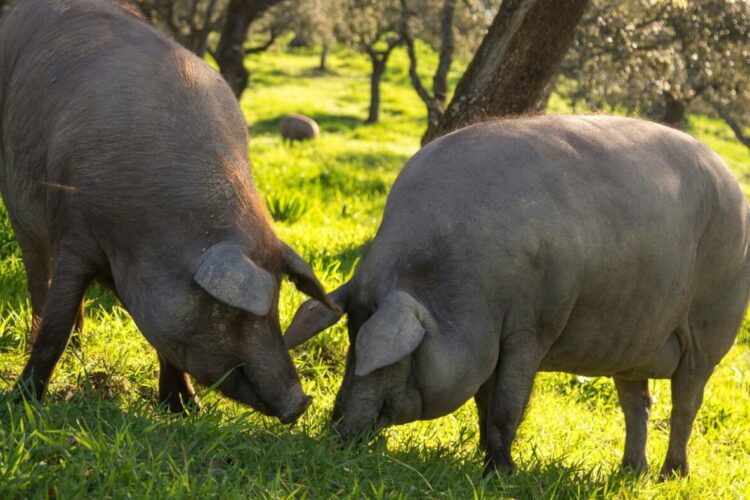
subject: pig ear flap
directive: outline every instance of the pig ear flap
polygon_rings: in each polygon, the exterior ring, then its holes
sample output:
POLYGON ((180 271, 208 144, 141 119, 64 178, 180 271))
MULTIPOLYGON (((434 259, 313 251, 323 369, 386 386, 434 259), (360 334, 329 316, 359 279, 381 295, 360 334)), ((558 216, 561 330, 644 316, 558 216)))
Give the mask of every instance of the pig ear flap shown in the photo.
POLYGON ((402 291, 397 291, 389 294, 379 307, 375 314, 368 319, 361 327, 357 335, 355 349, 355 376, 365 376, 380 368, 394 364, 412 353, 423 340, 426 330, 420 318, 426 318, 428 314, 422 305, 410 295, 402 291))
POLYGON ((262 317, 267 315, 271 308, 275 293, 275 282, 271 274, 259 267, 235 244, 223 242, 211 247, 203 253, 200 264, 194 276, 194 281, 213 297, 224 303, 262 317))
MULTIPOLYGON (((338 322, 342 314, 333 312, 315 299, 310 299, 300 306, 284 335, 284 341, 287 348, 291 349, 305 342, 314 336, 338 322)), ((345 310, 348 299, 348 284, 344 284, 330 294, 330 299, 340 310, 345 310)))
POLYGON ((296 288, 310 297, 312 297, 339 316, 344 312, 334 303, 326 293, 323 287, 308 264, 288 245, 283 244, 284 250, 284 262, 285 270, 290 280, 294 283, 296 288))

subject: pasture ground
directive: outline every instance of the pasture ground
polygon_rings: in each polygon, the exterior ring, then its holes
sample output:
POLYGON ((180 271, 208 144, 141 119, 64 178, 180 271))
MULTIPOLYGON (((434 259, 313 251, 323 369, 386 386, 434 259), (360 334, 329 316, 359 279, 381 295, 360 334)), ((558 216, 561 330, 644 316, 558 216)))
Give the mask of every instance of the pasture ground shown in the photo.
MULTIPOLYGON (((513 452, 521 472, 511 477, 482 479, 475 410, 472 401, 446 418, 391 429, 368 446, 342 446, 327 434, 327 424, 342 374, 347 344, 344 322, 292 352, 306 390, 316 401, 294 428, 283 426, 204 388, 199 388, 205 411, 185 418, 170 415, 156 405, 157 358, 126 313, 111 296, 94 286, 86 299, 86 324, 78 349, 68 348, 54 376, 46 405, 10 406, 6 394, 23 367, 30 316, 22 266, 4 210, 0 219, 0 498, 33 497, 186 497, 219 496, 227 498, 364 496, 376 498, 418 496, 459 498, 508 497, 729 498, 750 497, 750 323, 744 323, 740 338, 711 379, 690 443, 692 472, 689 478, 658 483, 657 474, 666 449, 670 406, 668 382, 652 382, 655 399, 648 447, 651 469, 640 479, 618 469, 624 441, 624 422, 611 379, 584 379, 566 374, 540 374, 513 452)), ((383 85, 382 124, 364 126, 368 93, 368 64, 363 57, 341 48, 331 55, 332 73, 315 72, 317 54, 311 50, 289 52, 279 48, 250 58, 251 86, 241 103, 252 129, 251 153, 257 184, 269 201, 278 233, 310 261, 330 290, 350 276, 363 246, 375 234, 388 190, 406 160, 418 149, 425 109, 408 83, 406 56, 397 50, 383 85), (287 112, 302 112, 315 118, 323 129, 319 142, 285 147, 276 132, 277 120, 287 112)), ((721 153, 750 195, 750 155, 719 121, 692 115, 688 130, 721 153)), ((285 327, 303 296, 285 284, 279 309, 285 327)), ((553 95, 551 112, 568 112, 566 101, 553 95)), ((430 67, 434 57, 426 52, 422 68, 430 67)))

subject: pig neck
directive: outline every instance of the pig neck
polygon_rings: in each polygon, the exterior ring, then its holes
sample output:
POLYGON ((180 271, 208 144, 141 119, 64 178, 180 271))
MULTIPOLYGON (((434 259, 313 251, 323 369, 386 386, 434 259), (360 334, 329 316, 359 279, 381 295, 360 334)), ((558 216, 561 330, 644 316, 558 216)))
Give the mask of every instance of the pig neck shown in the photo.
POLYGON ((462 296, 451 295, 442 290, 433 290, 422 292, 408 291, 422 307, 417 308, 416 316, 425 329, 424 339, 412 355, 411 378, 422 399, 422 418, 427 419, 439 417, 455 410, 461 406, 478 391, 480 386, 491 376, 496 365, 500 338, 487 329, 494 323, 488 316, 489 310, 462 296))

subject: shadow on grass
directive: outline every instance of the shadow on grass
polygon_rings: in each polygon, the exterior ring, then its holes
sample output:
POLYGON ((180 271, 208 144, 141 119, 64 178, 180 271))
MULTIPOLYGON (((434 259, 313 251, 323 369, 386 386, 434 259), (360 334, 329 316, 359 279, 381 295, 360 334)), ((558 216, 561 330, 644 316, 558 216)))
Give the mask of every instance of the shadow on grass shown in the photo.
POLYGON ((335 164, 344 166, 346 168, 350 168, 355 165, 371 169, 380 168, 396 171, 401 169, 408 159, 408 155, 403 154, 386 150, 376 150, 378 151, 358 152, 343 152, 334 156, 335 164))
POLYGON ((261 72, 253 72, 250 77, 249 86, 250 89, 255 86, 262 87, 271 87, 283 84, 289 84, 289 80, 294 78, 294 76, 287 72, 280 69, 268 69, 261 72))
POLYGON ((339 274, 345 279, 349 279, 358 263, 365 257, 371 246, 372 240, 367 240, 366 242, 344 247, 333 253, 314 254, 310 260, 310 264, 314 267, 322 270, 328 274, 334 273, 339 274))
POLYGON ((134 496, 165 489, 203 494, 276 496, 281 493, 316 497, 337 495, 376 496, 444 495, 447 491, 460 498, 481 495, 532 498, 609 496, 631 488, 638 479, 617 472, 585 471, 581 467, 564 465, 561 461, 537 462, 513 475, 481 478, 482 460, 457 456, 450 446, 429 448, 416 440, 404 444, 399 451, 388 451, 386 440, 379 438, 367 445, 341 442, 325 428, 306 427, 305 422, 295 427, 284 427, 251 411, 229 415, 214 404, 197 414, 174 416, 149 401, 126 404, 105 397, 100 393, 89 393, 64 402, 12 404, 5 395, 0 396, 0 432, 6 437, 0 447, 0 461, 13 466, 6 468, 0 492, 5 497, 21 494, 34 497, 52 492, 57 496, 87 495, 128 491, 134 496))

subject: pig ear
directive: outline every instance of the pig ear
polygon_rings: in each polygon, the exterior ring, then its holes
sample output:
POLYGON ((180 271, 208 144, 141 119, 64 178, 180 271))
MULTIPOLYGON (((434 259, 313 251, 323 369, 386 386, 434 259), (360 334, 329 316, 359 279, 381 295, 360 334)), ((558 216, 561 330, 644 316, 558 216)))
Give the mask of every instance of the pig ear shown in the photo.
POLYGON ((402 291, 397 291, 389 294, 379 307, 375 314, 368 319, 361 327, 357 335, 355 346, 355 376, 365 376, 380 368, 394 364, 413 352, 422 341, 425 334, 425 329, 419 317, 424 315, 424 308, 410 295, 402 291))
POLYGON ((275 290, 274 278, 266 271, 258 266, 235 244, 223 242, 211 247, 203 253, 200 264, 194 276, 195 282, 216 299, 231 306, 244 310, 258 316, 266 316, 269 312, 274 298, 275 290))
MULTIPOLYGON (((314 336, 338 322, 342 314, 333 312, 315 299, 310 299, 300 306, 295 315, 289 327, 284 334, 284 342, 288 349, 293 348, 305 342, 314 336)), ((330 298, 341 310, 345 310, 348 297, 348 284, 345 284, 340 287, 330 294, 330 298)))
POLYGON ((326 293, 323 287, 308 264, 288 245, 284 244, 284 260, 285 270, 289 278, 295 285, 297 289, 321 303, 331 311, 335 312, 339 316, 343 313, 339 307, 334 303, 326 293))

